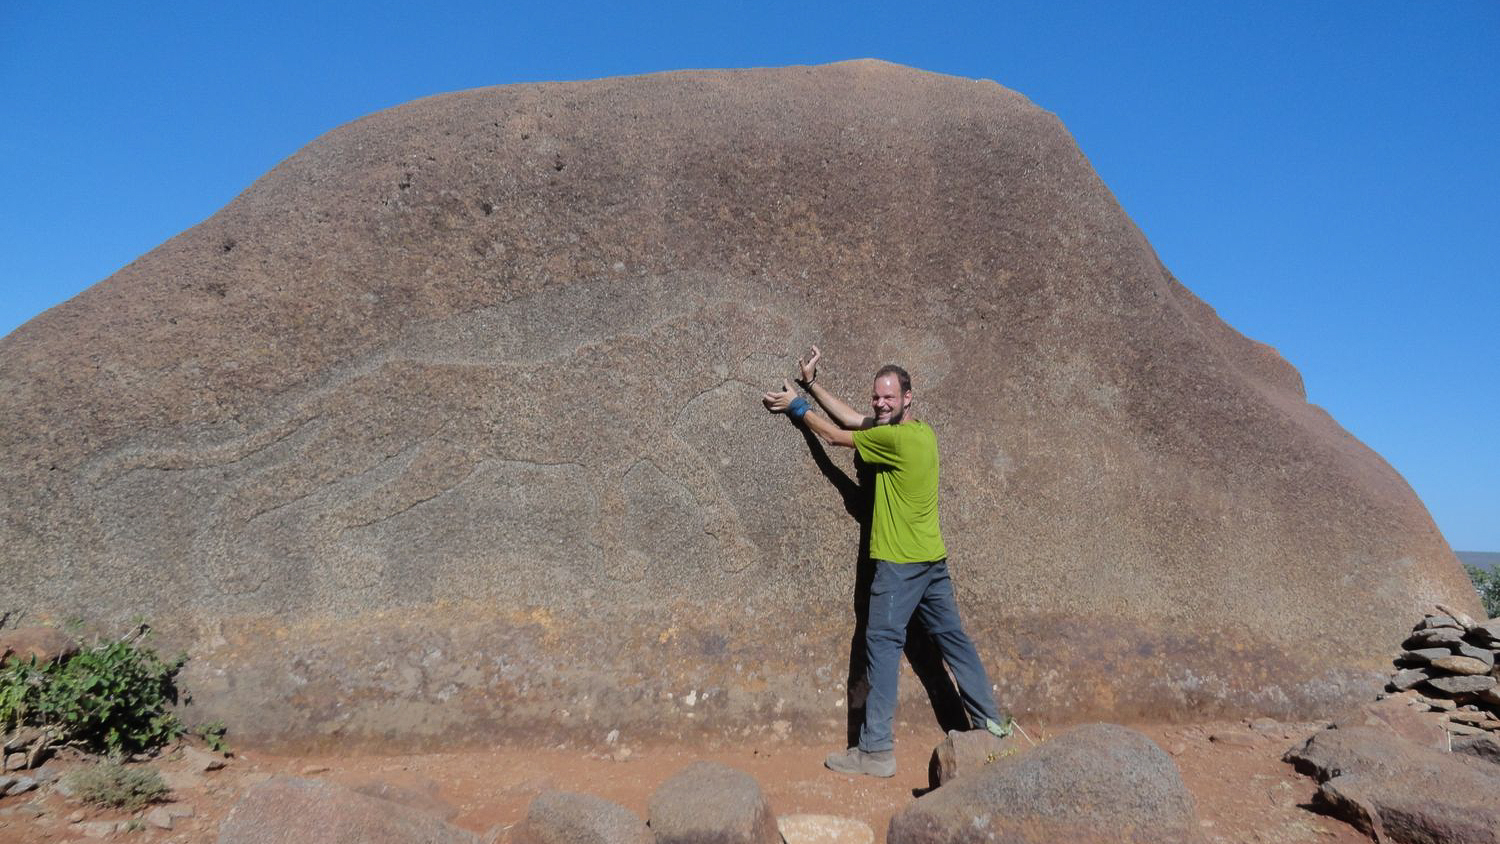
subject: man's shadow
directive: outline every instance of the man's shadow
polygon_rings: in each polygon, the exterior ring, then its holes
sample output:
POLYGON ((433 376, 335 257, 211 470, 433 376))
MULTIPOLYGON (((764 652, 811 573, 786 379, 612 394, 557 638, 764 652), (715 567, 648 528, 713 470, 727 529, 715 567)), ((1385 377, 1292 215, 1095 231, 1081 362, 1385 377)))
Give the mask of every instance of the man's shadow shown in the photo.
MULTIPOLYGON (((865 635, 868 618, 869 600, 875 566, 869 555, 870 528, 872 520, 873 471, 855 456, 857 479, 852 479, 832 461, 821 441, 806 425, 799 425, 816 465, 841 496, 845 510, 859 525, 860 535, 853 599, 856 624, 851 638, 846 689, 847 747, 856 746, 863 721, 869 685, 866 673, 866 650, 865 635)), ((944 731, 970 729, 969 720, 958 691, 942 662, 940 651, 915 613, 908 626, 904 652, 914 672, 926 690, 939 726, 944 731)))

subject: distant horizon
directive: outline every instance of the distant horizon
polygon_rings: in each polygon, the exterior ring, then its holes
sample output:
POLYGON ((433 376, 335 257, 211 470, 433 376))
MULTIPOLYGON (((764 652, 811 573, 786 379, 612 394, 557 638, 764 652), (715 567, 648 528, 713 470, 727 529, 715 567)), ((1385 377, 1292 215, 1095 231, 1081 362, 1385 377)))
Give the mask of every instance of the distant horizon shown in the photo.
POLYGON ((870 57, 955 76, 995 80, 1056 115, 1171 273, 1236 331, 1275 350, 1302 374, 1308 398, 1399 472, 1421 499, 1450 547, 1500 548, 1500 444, 1492 434, 1500 411, 1493 337, 1500 301, 1500 160, 1494 153, 1500 124, 1500 3, 1181 3, 1072 0, 1057 4, 949 3, 914 9, 894 4, 701 4, 666 1, 641 10, 590 0, 560 5, 454 2, 434 8, 386 4, 214 4, 166 8, 16 0, 0 5, 0 77, 11 106, 0 132, 0 172, 13 196, 0 210, 0 337, 215 214, 272 168, 329 130, 380 111, 435 94, 514 83, 596 78, 685 69, 801 65, 870 57))

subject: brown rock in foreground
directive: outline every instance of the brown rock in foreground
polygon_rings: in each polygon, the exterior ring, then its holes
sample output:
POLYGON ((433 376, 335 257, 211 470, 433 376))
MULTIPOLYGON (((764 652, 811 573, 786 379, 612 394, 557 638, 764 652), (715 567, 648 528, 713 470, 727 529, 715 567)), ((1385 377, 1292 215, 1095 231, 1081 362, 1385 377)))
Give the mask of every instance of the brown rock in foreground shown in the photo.
POLYGON ((279 776, 251 788, 221 822, 218 844, 288 844, 292 842, 319 842, 323 844, 480 844, 477 836, 433 816, 404 805, 361 794, 331 783, 279 776))
POLYGON ((1012 755, 1025 749, 1018 734, 1002 739, 982 729, 962 731, 949 730, 944 739, 935 746, 929 764, 929 786, 935 789, 961 776, 970 774, 1000 758, 1012 755))
POLYGON ((656 844, 782 844, 775 813, 756 780, 747 773, 717 762, 697 761, 672 776, 657 789, 649 803, 648 824, 656 844))
POLYGON ((1025 844, 1066 841, 1081 844, 1128 842, 1135 844, 1185 844, 1202 841, 1191 798, 1172 759, 1147 736, 1110 723, 1079 726, 1019 755, 1002 757, 923 796, 892 817, 887 837, 889 844, 962 844, 999 841, 1025 844))
POLYGON ((919 414, 935 425, 944 448, 944 527, 970 626, 1011 710, 1123 718, 1300 713, 1370 696, 1400 623, 1436 601, 1477 608, 1468 581, 1405 481, 1304 397, 1298 373, 1272 350, 1236 333, 1168 273, 1055 117, 999 85, 864 61, 812 68, 706 72, 482 89, 424 99, 335 129, 271 171, 223 210, 0 342, 0 593, 37 614, 109 622, 143 614, 195 654, 184 677, 206 719, 223 719, 242 737, 334 740, 692 731, 827 717, 846 663, 857 530, 795 429, 757 404, 811 341, 828 352, 823 382, 857 401, 878 364, 897 359, 914 372, 919 414))
POLYGON ((654 838, 644 821, 622 806, 597 796, 555 791, 545 791, 533 800, 523 821, 510 831, 504 840, 509 844, 653 844, 654 838))
POLYGON ((1356 726, 1322 731, 1287 752, 1285 759, 1320 783, 1319 799, 1335 813, 1381 841, 1415 844, 1434 841, 1488 844, 1500 841, 1500 806, 1494 799, 1500 788, 1500 768, 1486 762, 1481 754, 1452 753, 1416 744, 1382 728, 1356 726))

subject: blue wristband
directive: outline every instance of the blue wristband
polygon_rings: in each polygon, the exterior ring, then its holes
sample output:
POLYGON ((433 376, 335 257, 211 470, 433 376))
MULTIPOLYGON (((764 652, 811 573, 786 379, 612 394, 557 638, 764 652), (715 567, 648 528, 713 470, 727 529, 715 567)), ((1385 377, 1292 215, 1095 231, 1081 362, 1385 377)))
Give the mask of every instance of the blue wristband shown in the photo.
POLYGON ((803 396, 797 396, 788 404, 787 413, 795 419, 799 420, 809 411, 809 403, 803 396))

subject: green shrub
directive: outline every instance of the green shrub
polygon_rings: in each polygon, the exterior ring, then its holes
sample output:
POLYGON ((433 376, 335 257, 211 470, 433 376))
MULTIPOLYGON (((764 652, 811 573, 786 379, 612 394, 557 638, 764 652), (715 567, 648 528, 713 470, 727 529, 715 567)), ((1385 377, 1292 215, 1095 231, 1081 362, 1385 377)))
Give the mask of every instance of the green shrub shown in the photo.
POLYGON ((1465 568, 1479 595, 1484 606, 1487 616, 1491 618, 1500 617, 1500 571, 1492 570, 1486 570, 1476 566, 1466 564, 1465 568))
POLYGON ((200 738, 211 751, 226 755, 231 754, 231 749, 226 739, 227 728, 222 721, 217 720, 197 725, 193 729, 193 734, 200 738))
POLYGON ((33 660, 0 668, 0 728, 7 733, 25 725, 47 729, 51 742, 117 757, 163 745, 181 735, 184 727, 169 707, 178 699, 175 678, 185 661, 185 655, 167 661, 142 643, 150 629, 144 624, 131 634, 115 640, 97 642, 66 661, 39 665, 33 660))
POLYGON ((169 790, 158 773, 150 768, 133 768, 114 762, 101 762, 94 765, 69 772, 63 779, 64 784, 78 799, 90 804, 134 811, 165 797, 169 790))

